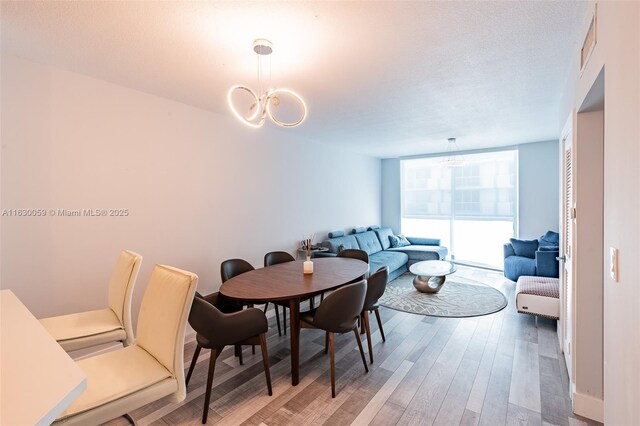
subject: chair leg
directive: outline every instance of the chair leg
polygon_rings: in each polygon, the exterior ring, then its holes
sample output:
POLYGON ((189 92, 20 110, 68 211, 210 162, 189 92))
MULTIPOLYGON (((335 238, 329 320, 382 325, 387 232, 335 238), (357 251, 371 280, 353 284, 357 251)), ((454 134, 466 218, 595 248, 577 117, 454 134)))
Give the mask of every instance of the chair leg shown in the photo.
POLYGON ((357 328, 354 328, 353 330, 358 346, 363 364, 366 372, 368 373, 368 367, 366 363, 365 357, 359 333, 357 328))
POLYGON ((243 365, 243 356, 242 349, 241 345, 236 345, 237 351, 238 351, 239 363, 241 365, 243 365))
POLYGON ((378 308, 375 308, 374 311, 377 321, 379 329, 383 342, 387 342, 386 341, 382 324, 381 319, 378 308))
POLYGON ((366 330, 365 323, 365 312, 363 311, 360 318, 360 334, 365 334, 366 330))
POLYGON ((368 310, 363 312, 363 317, 365 328, 367 340, 369 355, 370 359, 370 363, 373 364, 373 356, 372 343, 370 327, 369 318, 369 314, 368 310))
POLYGON ((273 395, 272 390, 269 361, 267 349, 266 338, 265 333, 259 335, 264 368, 267 385, 268 391, 269 396, 273 395))
POLYGON ((255 349, 255 345, 252 345, 252 353, 254 356, 256 352, 255 349))
POLYGON ((212 349, 211 352, 209 366, 207 381, 205 398, 203 412, 202 424, 206 424, 208 415, 212 386, 215 368, 215 364, 219 353, 219 349, 212 349))
POLYGON ((281 336, 281 327, 279 310, 278 305, 274 303, 275 314, 276 318, 278 333, 279 336, 281 336))
POLYGON ((265 313, 266 314, 268 307, 269 302, 266 302, 264 306, 263 313, 265 313))
POLYGON ((336 394, 335 389, 335 344, 334 333, 330 332, 327 332, 328 340, 329 344, 330 362, 331 386, 331 390, 332 398, 335 398, 336 394))
POLYGON ((328 353, 329 337, 329 332, 326 332, 325 335, 325 349, 324 353, 326 354, 328 353))
POLYGON ((201 349, 202 349, 200 345, 197 345, 187 374, 185 382, 185 383, 187 387, 190 380, 190 379, 198 359, 201 349))

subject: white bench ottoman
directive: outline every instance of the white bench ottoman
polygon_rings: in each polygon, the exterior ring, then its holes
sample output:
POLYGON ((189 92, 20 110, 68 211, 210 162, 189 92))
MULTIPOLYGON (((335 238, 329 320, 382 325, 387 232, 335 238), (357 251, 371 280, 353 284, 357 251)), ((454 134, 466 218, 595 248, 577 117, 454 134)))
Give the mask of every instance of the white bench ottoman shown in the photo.
POLYGON ((559 279, 555 278, 528 276, 522 276, 518 278, 516 286, 516 304, 518 312, 559 320, 560 305, 559 300, 559 279))

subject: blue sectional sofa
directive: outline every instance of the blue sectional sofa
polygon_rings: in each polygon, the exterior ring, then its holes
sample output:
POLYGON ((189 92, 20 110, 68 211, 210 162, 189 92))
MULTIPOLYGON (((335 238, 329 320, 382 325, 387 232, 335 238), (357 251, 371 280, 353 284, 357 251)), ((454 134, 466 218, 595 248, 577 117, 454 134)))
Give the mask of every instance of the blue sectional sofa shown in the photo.
POLYGON ((559 254, 559 234, 553 231, 549 231, 538 240, 523 241, 523 240, 511 239, 511 242, 504 244, 504 276, 513 281, 517 281, 520 276, 534 276, 559 278, 559 263, 556 258, 559 254))
POLYGON ((440 246, 440 239, 419 238, 407 237, 411 245, 402 247, 392 248, 389 236, 393 235, 391 228, 383 228, 373 227, 366 231, 362 228, 356 228, 352 234, 346 235, 341 231, 329 232, 329 238, 321 244, 330 251, 316 255, 324 257, 335 256, 343 249, 358 249, 366 251, 369 256, 370 264, 370 271, 374 272, 381 267, 386 265, 389 269, 389 282, 407 271, 409 266, 416 262, 426 260, 442 260, 447 256, 448 248, 440 246))

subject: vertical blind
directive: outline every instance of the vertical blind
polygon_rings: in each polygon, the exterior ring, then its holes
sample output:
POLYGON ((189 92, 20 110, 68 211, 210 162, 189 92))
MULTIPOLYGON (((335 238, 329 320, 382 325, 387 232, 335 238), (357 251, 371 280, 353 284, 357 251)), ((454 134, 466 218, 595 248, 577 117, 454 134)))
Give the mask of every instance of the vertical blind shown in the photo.
POLYGON ((446 167, 438 157, 402 160, 402 213, 401 224, 402 232, 408 235, 441 238, 441 244, 448 247, 451 259, 475 263, 500 268, 502 264, 502 244, 515 235, 517 212, 517 150, 507 150, 463 155, 464 165, 460 167, 446 167))
POLYGON ((465 163, 462 167, 446 167, 441 164, 442 159, 437 157, 402 160, 402 218, 492 220, 515 220, 517 212, 517 151, 509 150, 463 155, 465 163))

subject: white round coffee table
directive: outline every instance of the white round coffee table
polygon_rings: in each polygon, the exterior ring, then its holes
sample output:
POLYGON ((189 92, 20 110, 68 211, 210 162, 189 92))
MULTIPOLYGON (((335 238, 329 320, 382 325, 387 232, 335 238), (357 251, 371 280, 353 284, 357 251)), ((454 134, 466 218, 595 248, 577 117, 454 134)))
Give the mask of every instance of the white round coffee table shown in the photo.
POLYGON ((446 276, 455 272, 456 268, 454 264, 448 261, 434 260, 428 260, 415 263, 409 269, 412 274, 416 275, 413 281, 413 284, 416 289, 422 292, 429 293, 438 293, 446 281, 446 276))

